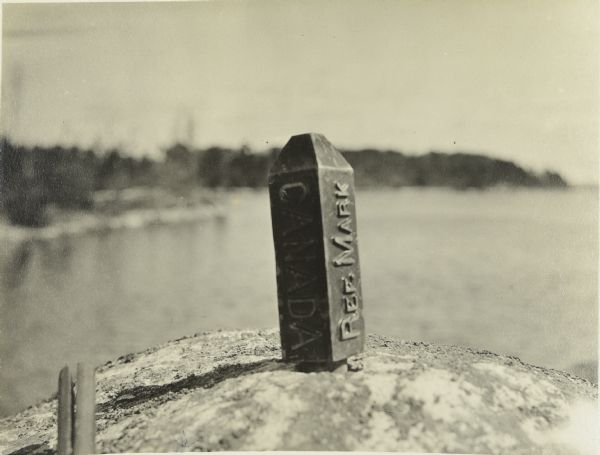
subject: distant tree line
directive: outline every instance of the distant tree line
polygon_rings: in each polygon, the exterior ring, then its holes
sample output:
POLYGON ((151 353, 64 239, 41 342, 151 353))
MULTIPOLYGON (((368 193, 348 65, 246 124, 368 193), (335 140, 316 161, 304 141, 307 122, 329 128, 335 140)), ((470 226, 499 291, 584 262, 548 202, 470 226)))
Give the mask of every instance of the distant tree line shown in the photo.
POLYGON ((67 148, 59 146, 49 147, 22 147, 4 139, 0 143, 0 208, 12 223, 27 226, 41 226, 47 223, 47 206, 53 205, 59 208, 73 210, 93 209, 93 192, 102 189, 119 189, 131 186, 154 184, 156 172, 156 163, 146 158, 138 159, 122 156, 119 151, 113 150, 100 157, 91 150, 83 150, 75 147, 67 148))
POLYGON ((392 187, 413 186, 431 186, 450 187, 458 189, 476 188, 481 189, 496 186, 555 187, 566 187, 567 183, 557 172, 546 171, 539 175, 525 170, 512 162, 474 154, 458 153, 449 154, 432 151, 424 155, 414 156, 392 151, 382 151, 371 149, 342 152, 354 169, 357 186, 375 187, 380 186, 392 187))
MULTIPOLYGON (((217 147, 197 149, 178 143, 166 148, 162 161, 145 158, 132 158, 115 149, 102 154, 74 147, 23 147, 4 139, 0 141, 0 208, 12 223, 29 226, 39 226, 47 223, 46 212, 49 205, 68 210, 92 210, 94 190, 119 190, 131 187, 151 187, 160 186, 182 195, 196 187, 217 188, 262 187, 266 185, 268 171, 277 154, 277 149, 255 154, 246 146, 236 149, 217 147)), ((529 172, 510 162, 477 155, 461 153, 448 154, 433 152, 420 156, 411 156, 398 152, 368 149, 342 152, 355 170, 357 187, 441 186, 463 189, 468 188, 484 188, 500 185, 536 187, 567 187, 566 183, 558 173, 547 171, 539 175, 529 172)))

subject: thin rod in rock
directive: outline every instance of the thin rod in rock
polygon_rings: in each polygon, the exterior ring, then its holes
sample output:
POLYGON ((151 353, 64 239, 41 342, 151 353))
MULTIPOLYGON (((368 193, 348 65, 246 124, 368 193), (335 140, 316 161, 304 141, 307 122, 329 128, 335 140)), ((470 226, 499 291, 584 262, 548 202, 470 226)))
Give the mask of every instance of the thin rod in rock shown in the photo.
POLYGON ((73 455, 89 455, 95 453, 95 434, 96 430, 95 421, 95 373, 94 368, 87 364, 83 363, 78 363, 77 368, 77 381, 76 386, 75 409, 74 441, 73 446, 73 455))
POLYGON ((67 365, 59 372, 58 387, 57 412, 57 455, 71 455, 72 447, 72 418, 73 412, 72 393, 73 391, 71 374, 67 365))

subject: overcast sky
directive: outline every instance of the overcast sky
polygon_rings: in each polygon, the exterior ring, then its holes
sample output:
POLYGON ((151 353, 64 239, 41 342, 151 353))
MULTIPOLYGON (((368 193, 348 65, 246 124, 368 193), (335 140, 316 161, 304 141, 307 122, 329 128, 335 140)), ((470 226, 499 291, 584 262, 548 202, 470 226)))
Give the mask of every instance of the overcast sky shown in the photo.
POLYGON ((191 140, 196 146, 248 144, 256 148, 282 145, 291 134, 313 131, 323 133, 339 148, 380 147, 421 154, 430 150, 479 152, 515 161, 534 170, 553 167, 574 183, 598 182, 598 1, 458 0, 343 0, 337 1, 255 0, 246 1, 74 4, 3 4, 2 46, 2 129, 16 141, 42 144, 121 145, 136 154, 158 155, 160 148, 176 140, 191 140))

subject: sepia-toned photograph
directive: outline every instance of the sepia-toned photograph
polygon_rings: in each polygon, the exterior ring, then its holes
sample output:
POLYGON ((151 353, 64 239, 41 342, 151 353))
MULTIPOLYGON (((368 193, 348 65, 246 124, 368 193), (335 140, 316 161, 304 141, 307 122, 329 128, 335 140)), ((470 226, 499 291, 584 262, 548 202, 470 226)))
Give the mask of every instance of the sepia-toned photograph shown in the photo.
POLYGON ((598 412, 599 103, 600 4, 593 0, 216 0, 206 1, 67 2, 1 2, 0 183, 0 455, 74 455, 175 452, 307 451, 543 455, 595 455, 600 445, 600 420, 598 412))

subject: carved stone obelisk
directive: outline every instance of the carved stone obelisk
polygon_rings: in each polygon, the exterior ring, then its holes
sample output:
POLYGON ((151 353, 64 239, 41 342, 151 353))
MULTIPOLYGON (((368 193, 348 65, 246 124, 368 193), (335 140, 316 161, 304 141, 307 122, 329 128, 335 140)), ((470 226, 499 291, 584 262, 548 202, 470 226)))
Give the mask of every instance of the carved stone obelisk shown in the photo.
POLYGON ((311 133, 293 136, 280 152, 269 173, 269 187, 276 261, 279 314, 283 359, 287 361, 334 365, 363 350, 365 333, 362 311, 362 299, 357 237, 356 211, 353 168, 323 135, 311 133))

